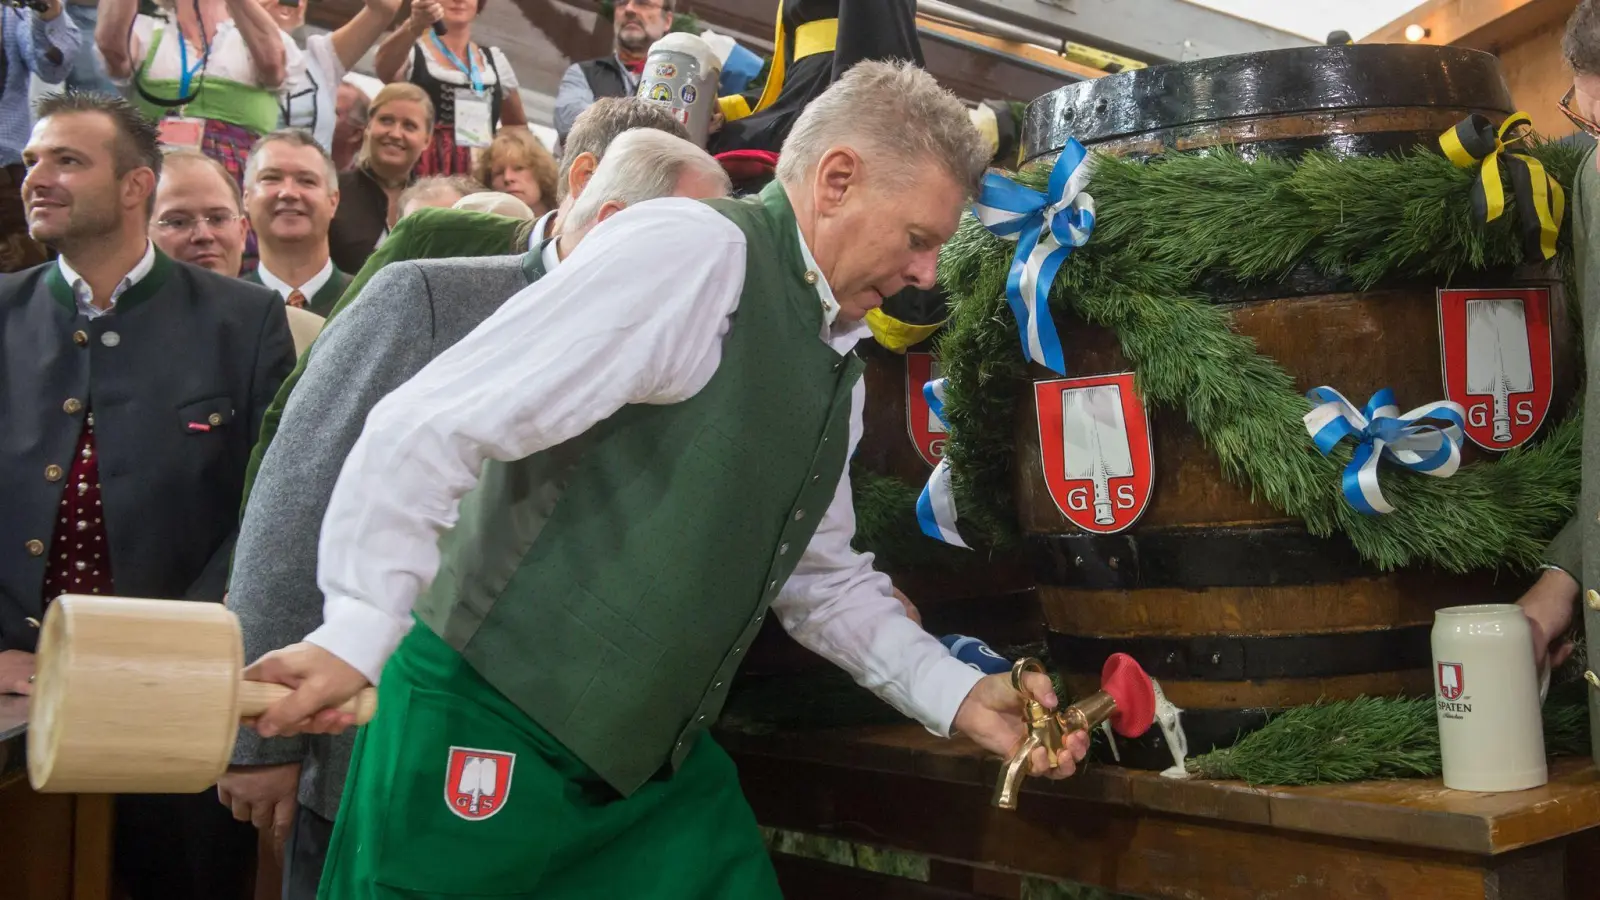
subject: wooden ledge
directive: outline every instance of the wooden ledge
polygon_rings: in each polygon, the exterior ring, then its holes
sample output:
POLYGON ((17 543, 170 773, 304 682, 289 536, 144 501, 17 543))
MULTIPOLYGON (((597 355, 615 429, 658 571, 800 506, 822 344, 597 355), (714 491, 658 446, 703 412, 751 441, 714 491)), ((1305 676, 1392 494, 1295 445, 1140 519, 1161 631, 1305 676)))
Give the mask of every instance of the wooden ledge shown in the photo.
MULTIPOLYGON (((1600 825, 1600 774, 1589 759, 1567 758, 1551 762, 1550 783, 1541 788, 1514 793, 1484 794, 1446 790, 1438 779, 1369 782, 1300 788, 1250 787, 1239 782, 1169 780, 1153 773, 1095 764, 1071 779, 1053 782, 1030 778, 1020 806, 1058 800, 1087 802, 1248 826, 1381 843, 1389 846, 1493 855, 1552 841, 1600 825)), ((737 759, 807 763, 963 785, 993 787, 1000 763, 968 740, 942 740, 913 724, 765 735, 718 733, 718 741, 737 759)))

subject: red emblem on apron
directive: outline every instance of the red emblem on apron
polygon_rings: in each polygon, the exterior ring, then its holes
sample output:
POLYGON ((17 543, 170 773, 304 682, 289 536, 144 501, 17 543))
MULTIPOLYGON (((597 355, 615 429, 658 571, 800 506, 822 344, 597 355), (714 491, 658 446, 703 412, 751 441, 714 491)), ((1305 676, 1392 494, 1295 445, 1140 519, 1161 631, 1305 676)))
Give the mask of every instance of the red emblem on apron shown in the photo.
POLYGON ((1464 691, 1464 676, 1462 663, 1439 662, 1437 666, 1438 687, 1440 695, 1444 700, 1453 701, 1461 697, 1464 691))
POLYGON ((500 811, 507 801, 511 780, 515 754, 498 751, 450 747, 444 793, 446 804, 456 815, 469 820, 484 820, 500 811))
POLYGON ((1489 450, 1506 451, 1529 440, 1543 424, 1551 403, 1553 378, 1549 290, 1545 288, 1508 289, 1440 289, 1437 297, 1445 397, 1465 408, 1465 434, 1474 444, 1489 450))
POLYGON ((1115 534, 1132 526, 1148 505, 1153 485, 1153 454, 1148 417, 1142 399, 1135 389, 1133 372, 1054 380, 1034 383, 1044 478, 1057 508, 1074 524, 1091 533, 1115 534))
POLYGON ((942 457, 947 431, 929 407, 924 392, 924 385, 942 375, 938 360, 931 352, 906 352, 907 423, 910 439, 929 467, 936 466, 942 457))

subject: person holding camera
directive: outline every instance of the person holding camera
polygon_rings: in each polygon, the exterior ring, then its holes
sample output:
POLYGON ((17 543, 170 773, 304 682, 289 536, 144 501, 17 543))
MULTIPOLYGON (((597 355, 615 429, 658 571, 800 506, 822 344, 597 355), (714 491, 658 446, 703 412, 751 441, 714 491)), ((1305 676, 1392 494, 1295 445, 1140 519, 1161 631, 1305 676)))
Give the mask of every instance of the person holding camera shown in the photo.
POLYGON ((81 38, 73 19, 63 15, 62 0, 32 0, 27 3, 0 3, 0 63, 4 69, 0 90, 0 272, 14 273, 46 261, 46 250, 30 237, 19 188, 26 173, 21 150, 29 140, 32 124, 29 95, 30 75, 35 75, 48 84, 59 84, 69 75, 81 38))
POLYGON ((485 149, 502 126, 527 126, 515 72, 499 47, 483 46, 472 40, 473 24, 488 0, 414 0, 409 17, 378 46, 373 67, 384 83, 411 82, 426 91, 436 112, 431 139, 416 168, 416 176, 472 174, 474 149, 485 149))

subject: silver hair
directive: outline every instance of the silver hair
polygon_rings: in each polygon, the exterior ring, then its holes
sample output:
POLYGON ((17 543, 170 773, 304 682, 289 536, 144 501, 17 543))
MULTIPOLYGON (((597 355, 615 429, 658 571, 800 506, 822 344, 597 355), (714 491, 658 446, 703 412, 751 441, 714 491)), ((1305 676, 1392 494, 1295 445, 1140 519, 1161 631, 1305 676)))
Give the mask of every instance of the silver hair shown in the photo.
POLYGON ((833 147, 850 146, 869 158, 888 158, 905 164, 893 170, 898 175, 906 173, 912 165, 931 162, 944 169, 969 196, 975 195, 991 154, 963 104, 924 70, 909 63, 865 61, 854 66, 801 112, 783 145, 775 174, 787 186, 801 186, 815 171, 823 156, 833 147))
POLYGON ((265 147, 274 143, 281 143, 291 146, 312 148, 316 150, 323 164, 325 181, 325 190, 331 194, 338 189, 338 171, 328 151, 318 143, 308 131, 289 128, 271 132, 258 139, 249 152, 244 171, 243 180, 244 190, 248 191, 253 187, 258 177, 260 156, 265 147))
POLYGON ((403 213, 408 205, 419 200, 430 200, 445 192, 455 193, 457 201, 462 197, 487 191, 487 188, 468 176, 462 175, 435 175, 421 178, 403 191, 398 199, 398 207, 403 213))
POLYGON ((693 143, 668 133, 651 128, 638 128, 624 132, 611 143, 590 181, 576 200, 562 223, 562 230, 569 234, 581 233, 596 224, 602 206, 613 201, 629 206, 649 200, 672 196, 683 174, 697 172, 720 183, 725 194, 732 191, 729 177, 715 159, 693 143))

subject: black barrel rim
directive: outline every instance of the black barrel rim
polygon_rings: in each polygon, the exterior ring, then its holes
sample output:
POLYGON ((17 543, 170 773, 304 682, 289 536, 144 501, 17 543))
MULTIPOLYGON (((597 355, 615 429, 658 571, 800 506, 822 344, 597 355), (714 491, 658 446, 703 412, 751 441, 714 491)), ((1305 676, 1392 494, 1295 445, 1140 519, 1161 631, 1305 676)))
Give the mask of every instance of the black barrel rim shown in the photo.
POLYGON ((1029 159, 1058 151, 1070 136, 1087 145, 1177 127, 1253 117, 1350 110, 1413 107, 1459 108, 1508 113, 1515 108, 1496 56, 1479 51, 1450 46, 1375 44, 1284 49, 1155 66, 1068 85, 1034 100, 1027 109, 1023 127, 1024 156, 1029 159))

